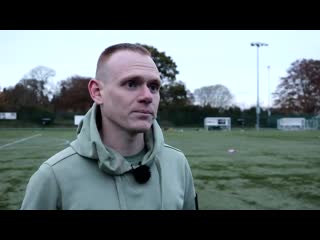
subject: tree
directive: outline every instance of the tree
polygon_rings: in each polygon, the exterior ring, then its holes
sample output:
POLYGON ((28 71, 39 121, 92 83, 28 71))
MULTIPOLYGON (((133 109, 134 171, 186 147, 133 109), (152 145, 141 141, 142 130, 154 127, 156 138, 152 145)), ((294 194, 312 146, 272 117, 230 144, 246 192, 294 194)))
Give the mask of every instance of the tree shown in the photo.
POLYGON ((194 95, 196 99, 197 102, 202 106, 210 105, 212 107, 222 109, 228 108, 231 104, 233 99, 233 97, 228 88, 220 84, 216 84, 218 85, 207 86, 197 89, 194 91, 194 95))
POLYGON ((11 109, 15 111, 19 111, 23 108, 33 108, 50 109, 49 92, 47 85, 49 78, 55 76, 55 71, 47 67, 42 66, 38 66, 30 71, 27 75, 26 73, 23 78, 14 87, 10 87, 4 91, 3 91, 0 104, 6 108, 11 109))
POLYGON ((80 112, 84 113, 92 106, 93 102, 88 91, 88 84, 91 78, 89 77, 85 77, 76 75, 64 80, 59 83, 59 89, 54 96, 52 102, 54 104, 56 111, 65 111, 80 112))
POLYGON ((280 108, 283 112, 290 113, 299 113, 316 114, 320 112, 320 61, 311 59, 303 59, 301 60, 297 60, 291 64, 290 68, 287 71, 287 76, 280 79, 280 83, 277 88, 274 94, 275 99, 274 104, 275 107, 280 108))
POLYGON ((185 85, 182 81, 178 81, 169 85, 169 84, 164 85, 162 88, 163 89, 162 93, 162 97, 164 100, 160 102, 160 108, 165 107, 169 105, 174 105, 177 107, 182 107, 188 105, 192 105, 194 99, 192 93, 188 90, 187 90, 185 85))
POLYGON ((52 106, 49 99, 50 91, 47 85, 50 77, 52 77, 55 75, 55 71, 49 68, 42 66, 40 66, 33 69, 20 80, 16 85, 5 90, 1 95, 0 104, 0 108, 6 111, 14 111, 18 113, 18 119, 21 120, 40 122, 42 118, 46 117, 55 118, 52 114, 52 106))
POLYGON ((52 114, 51 107, 46 95, 45 98, 48 102, 44 102, 42 98, 39 99, 36 92, 30 87, 26 87, 30 84, 24 85, 20 82, 13 87, 6 88, 0 95, 0 111, 11 112, 17 112, 17 116, 19 120, 24 120, 29 121, 40 122, 42 118, 46 117, 55 118, 52 114))
POLYGON ((52 69, 48 67, 44 66, 38 66, 34 68, 29 72, 29 73, 24 76, 24 78, 29 79, 27 78, 35 79, 39 81, 43 81, 46 82, 48 81, 50 77, 54 77, 56 74, 56 72, 52 69))
POLYGON ((37 86, 37 88, 36 88, 38 92, 41 96, 47 96, 50 100, 52 97, 53 92, 51 84, 53 83, 49 82, 50 78, 55 76, 56 72, 52 69, 48 67, 44 66, 38 66, 34 68, 29 72, 30 73, 24 75, 23 79, 20 82, 25 85, 29 84, 24 82, 27 80, 35 80, 33 81, 35 82, 30 84, 34 86, 33 87, 37 86))
POLYGON ((45 85, 45 81, 33 79, 21 79, 17 87, 20 85, 26 90, 20 96, 26 104, 41 105, 47 107, 50 105, 49 97, 48 94, 48 90, 45 85))
POLYGON ((143 44, 137 44, 140 45, 144 47, 148 50, 150 51, 152 58, 154 61, 160 73, 160 77, 163 85, 170 84, 168 85, 173 84, 176 79, 176 75, 179 74, 176 63, 173 61, 171 57, 166 55, 165 52, 161 52, 156 49, 155 47, 143 44))
POLYGON ((173 104, 180 106, 192 104, 193 100, 193 96, 182 81, 176 82, 176 76, 179 72, 176 64, 170 56, 168 56, 163 52, 158 51, 155 47, 143 44, 138 44, 149 50, 154 61, 160 73, 160 77, 162 82, 162 86, 160 89, 161 103, 160 108, 166 106, 173 104))
POLYGON ((22 84, 21 83, 17 83, 14 87, 10 87, 1 93, 0 105, 11 111, 19 111, 22 107, 35 106, 39 105, 37 99, 33 90, 26 87, 22 84))

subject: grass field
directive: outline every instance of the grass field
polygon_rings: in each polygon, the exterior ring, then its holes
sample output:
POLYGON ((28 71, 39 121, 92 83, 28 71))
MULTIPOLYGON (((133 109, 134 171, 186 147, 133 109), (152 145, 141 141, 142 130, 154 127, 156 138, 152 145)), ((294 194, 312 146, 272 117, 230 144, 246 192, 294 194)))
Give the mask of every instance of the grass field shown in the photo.
MULTIPOLYGON (((299 131, 284 132, 273 130, 262 130, 258 132, 254 130, 238 130, 229 131, 197 131, 193 130, 175 131, 168 131, 164 132, 167 143, 183 150, 189 161, 195 180, 195 184, 199 197, 199 209, 227 209, 231 210, 238 209, 320 209, 320 131, 299 131), (234 152, 229 152, 228 149, 234 149, 234 152)), ((22 201, 26 185, 33 172, 38 169, 41 163, 58 151, 66 147, 70 141, 75 138, 75 129, 52 129, 48 130, 36 129, 22 129, 8 130, 0 129, 0 209, 18 209, 22 201)))

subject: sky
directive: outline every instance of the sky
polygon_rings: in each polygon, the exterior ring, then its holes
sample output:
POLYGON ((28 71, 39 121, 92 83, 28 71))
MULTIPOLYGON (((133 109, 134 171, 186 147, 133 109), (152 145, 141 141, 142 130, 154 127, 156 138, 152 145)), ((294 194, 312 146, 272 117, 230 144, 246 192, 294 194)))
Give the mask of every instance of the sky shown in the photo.
POLYGON ((172 58, 177 65, 178 74, 176 79, 185 83, 187 89, 193 93, 195 89, 216 84, 221 84, 227 87, 234 97, 234 103, 242 108, 246 108, 257 105, 257 47, 252 47, 250 43, 257 42, 267 43, 269 46, 259 47, 259 102, 261 107, 267 107, 273 102, 272 94, 280 82, 280 78, 286 76, 292 62, 301 59, 320 59, 320 30, 314 30, 167 30, 20 30, 0 30, 0 89, 7 88, 16 84, 32 69, 38 66, 45 66, 55 70, 56 74, 50 81, 55 84, 74 75, 89 77, 94 77, 97 60, 102 51, 109 46, 121 42, 138 43, 151 45, 172 58))

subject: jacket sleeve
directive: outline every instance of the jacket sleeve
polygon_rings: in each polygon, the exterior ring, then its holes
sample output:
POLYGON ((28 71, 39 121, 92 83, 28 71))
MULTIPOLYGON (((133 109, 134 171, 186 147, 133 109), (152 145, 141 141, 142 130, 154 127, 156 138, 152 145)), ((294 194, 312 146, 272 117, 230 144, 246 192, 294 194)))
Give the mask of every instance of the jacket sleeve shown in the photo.
POLYGON ((59 208, 58 206, 60 190, 51 166, 45 163, 40 166, 40 167, 31 177, 27 186, 25 195, 21 206, 21 210, 55 210, 59 208))
POLYGON ((185 194, 184 199, 183 210, 195 210, 196 208, 196 204, 195 199, 196 201, 196 195, 195 191, 194 182, 191 170, 187 160, 186 159, 185 170, 185 194))

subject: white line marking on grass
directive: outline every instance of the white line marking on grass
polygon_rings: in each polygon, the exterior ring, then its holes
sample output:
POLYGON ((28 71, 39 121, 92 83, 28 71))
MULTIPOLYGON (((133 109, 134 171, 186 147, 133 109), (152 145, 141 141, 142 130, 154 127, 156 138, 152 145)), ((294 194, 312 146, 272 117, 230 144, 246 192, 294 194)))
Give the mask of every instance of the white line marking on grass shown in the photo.
POLYGON ((29 137, 18 140, 7 144, 5 144, 1 146, 0 145, 0 149, 14 144, 22 142, 28 140, 32 138, 41 136, 43 134, 35 134, 37 135, 33 135, 29 137))

